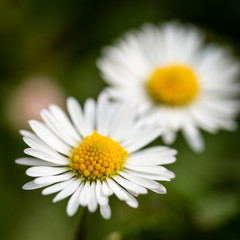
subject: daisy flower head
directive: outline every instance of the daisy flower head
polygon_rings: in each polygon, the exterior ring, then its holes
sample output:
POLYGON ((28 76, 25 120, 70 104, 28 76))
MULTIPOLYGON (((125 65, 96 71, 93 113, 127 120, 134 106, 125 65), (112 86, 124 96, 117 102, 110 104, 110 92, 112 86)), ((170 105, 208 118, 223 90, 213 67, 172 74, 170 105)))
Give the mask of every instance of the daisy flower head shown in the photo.
POLYGON ((236 81, 239 74, 239 64, 232 55, 230 49, 220 47, 215 44, 204 44, 205 37, 203 32, 190 25, 184 25, 177 22, 170 22, 158 26, 147 24, 143 25, 141 29, 129 32, 112 46, 104 47, 102 56, 97 62, 103 78, 110 86, 107 90, 112 98, 117 99, 126 99, 136 101, 139 105, 139 112, 145 112, 148 117, 148 124, 157 123, 164 126, 162 137, 165 143, 170 144, 174 142, 178 131, 182 131, 183 135, 190 146, 193 150, 199 152, 204 149, 204 143, 199 128, 214 134, 218 129, 232 130, 236 128, 236 123, 234 120, 239 111, 239 101, 235 98, 239 93, 239 85, 236 81))
POLYGON ((68 202, 66 211, 69 216, 74 215, 80 206, 87 207, 90 212, 95 212, 99 205, 101 215, 106 219, 110 218, 111 214, 109 203, 109 198, 113 193, 119 199, 126 202, 130 207, 138 208, 138 203, 135 197, 141 194, 146 194, 148 189, 161 194, 166 193, 166 189, 158 181, 168 181, 174 178, 174 174, 161 165, 168 164, 174 162, 176 151, 167 147, 161 146, 150 147, 140 150, 149 143, 160 135, 162 131, 160 127, 144 126, 143 121, 137 117, 136 108, 128 102, 124 103, 110 102, 108 94, 101 93, 96 103, 93 99, 88 99, 82 108, 74 98, 70 97, 67 101, 67 108, 71 119, 56 105, 50 105, 49 108, 41 111, 41 116, 44 122, 30 120, 29 123, 34 133, 24 130, 20 131, 26 144, 30 147, 23 151, 30 156, 17 159, 15 163, 31 166, 26 172, 27 176, 36 177, 33 181, 26 183, 22 189, 29 190, 43 188, 42 195, 57 193, 52 202, 56 202, 71 196, 68 202))

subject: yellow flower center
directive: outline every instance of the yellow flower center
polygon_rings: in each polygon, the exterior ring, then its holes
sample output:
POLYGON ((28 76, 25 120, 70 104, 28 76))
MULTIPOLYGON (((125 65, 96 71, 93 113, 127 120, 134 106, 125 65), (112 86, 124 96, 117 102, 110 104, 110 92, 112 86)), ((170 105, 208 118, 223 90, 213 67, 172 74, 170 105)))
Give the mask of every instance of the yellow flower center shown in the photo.
POLYGON ((71 155, 70 160, 70 167, 73 172, 85 180, 85 181, 90 180, 100 179, 102 180, 108 177, 110 177, 118 173, 119 170, 122 169, 126 159, 128 156, 128 152, 121 146, 115 141, 108 137, 103 136, 99 134, 94 130, 93 134, 84 138, 83 142, 79 144, 78 147, 73 149, 72 157, 71 155))
POLYGON ((176 105, 181 105, 186 104, 192 101, 196 96, 199 90, 198 82, 196 76, 191 68, 183 66, 177 65, 172 65, 174 66, 163 67, 156 70, 151 76, 147 83, 147 88, 151 96, 157 103, 175 106, 176 105))

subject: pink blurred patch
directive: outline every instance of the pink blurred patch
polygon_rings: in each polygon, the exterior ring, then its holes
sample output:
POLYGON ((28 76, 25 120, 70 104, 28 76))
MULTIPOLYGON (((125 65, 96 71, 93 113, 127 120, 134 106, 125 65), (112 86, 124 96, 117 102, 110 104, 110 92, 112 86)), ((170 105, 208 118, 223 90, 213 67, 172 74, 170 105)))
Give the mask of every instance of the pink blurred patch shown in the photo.
POLYGON ((10 97, 8 106, 7 107, 8 114, 8 118, 12 126, 17 129, 22 128, 28 128, 28 120, 32 119, 41 120, 40 112, 43 108, 47 108, 51 104, 56 104, 63 108, 64 108, 65 104, 65 97, 63 92, 60 86, 50 78, 43 76, 36 76, 28 79, 15 89, 10 97))

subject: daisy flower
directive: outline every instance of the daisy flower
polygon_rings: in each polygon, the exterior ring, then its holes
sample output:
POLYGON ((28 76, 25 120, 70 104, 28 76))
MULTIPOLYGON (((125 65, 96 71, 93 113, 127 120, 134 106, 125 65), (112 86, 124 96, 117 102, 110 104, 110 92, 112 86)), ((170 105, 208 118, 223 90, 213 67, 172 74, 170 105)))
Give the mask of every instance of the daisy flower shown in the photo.
POLYGON ((204 147, 204 143, 199 128, 214 134, 218 129, 232 130, 236 128, 236 124, 234 119, 239 111, 239 101, 236 100, 236 96, 239 92, 239 86, 236 80, 239 73, 239 64, 233 57, 230 50, 213 44, 203 45, 205 39, 203 32, 194 27, 189 25, 185 25, 175 22, 170 22, 160 26, 156 26, 149 24, 145 24, 140 30, 130 31, 113 45, 103 49, 103 56, 96 62, 106 82, 111 85, 107 90, 112 98, 136 101, 139 105, 139 112, 146 112, 149 117, 149 124, 157 123, 164 126, 164 130, 162 136, 165 143, 170 144, 174 142, 177 132, 181 131, 191 148, 196 151, 202 151, 204 147))
POLYGON ((109 203, 109 196, 115 194, 117 198, 126 202, 130 207, 138 208, 138 203, 135 197, 141 194, 146 194, 148 189, 160 194, 166 193, 166 189, 158 181, 168 181, 174 177, 173 173, 161 165, 168 164, 174 162, 176 151, 165 146, 155 146, 140 150, 149 143, 160 135, 162 131, 160 127, 144 126, 143 121, 137 117, 136 108, 128 102, 124 103, 115 103, 110 101, 107 94, 101 93, 96 103, 93 99, 88 99, 85 103, 83 109, 74 98, 70 97, 67 101, 67 107, 71 120, 57 105, 50 105, 49 109, 41 110, 41 116, 44 123, 30 119, 29 123, 34 133, 24 130, 20 131, 26 144, 30 147, 23 151, 31 157, 18 158, 15 163, 31 166, 26 172, 27 176, 36 177, 33 181, 26 183, 22 189, 29 190, 43 188, 42 195, 57 193, 52 202, 56 202, 71 196, 68 202, 66 211, 69 216, 74 215, 80 206, 87 207, 90 212, 95 212, 99 204, 101 215, 106 219, 110 218, 111 214, 109 203))

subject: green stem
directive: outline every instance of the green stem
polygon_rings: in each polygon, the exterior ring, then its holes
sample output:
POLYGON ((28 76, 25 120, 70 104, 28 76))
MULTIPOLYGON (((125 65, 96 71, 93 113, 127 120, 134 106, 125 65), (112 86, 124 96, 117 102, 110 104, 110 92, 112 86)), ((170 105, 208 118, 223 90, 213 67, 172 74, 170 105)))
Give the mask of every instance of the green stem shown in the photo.
POLYGON ((76 240, 86 240, 87 238, 87 230, 88 214, 88 210, 86 206, 83 210, 82 215, 79 226, 78 231, 76 236, 76 240))

